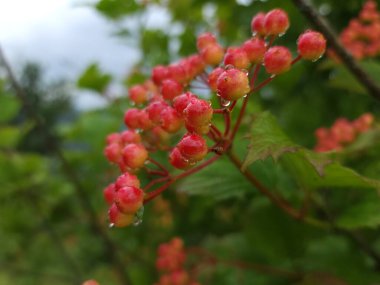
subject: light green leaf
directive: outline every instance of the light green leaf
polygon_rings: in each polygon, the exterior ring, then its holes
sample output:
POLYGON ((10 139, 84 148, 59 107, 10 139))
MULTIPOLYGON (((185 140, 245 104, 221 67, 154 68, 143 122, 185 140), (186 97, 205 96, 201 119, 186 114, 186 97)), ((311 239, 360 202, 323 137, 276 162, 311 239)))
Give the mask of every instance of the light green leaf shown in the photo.
POLYGON ((108 74, 101 71, 99 67, 96 63, 93 63, 86 69, 80 77, 77 82, 78 87, 79 87, 92 90, 100 93, 104 92, 107 87, 108 86, 112 79, 111 75, 108 74))
POLYGON ((6 126, 5 126, 0 128, 0 148, 10 148, 15 147, 19 140, 22 134, 20 129, 14 127, 6 126))
POLYGON ((254 122, 252 126, 251 138, 251 142, 249 146, 249 150, 243 165, 241 169, 246 169, 249 165, 258 160, 264 160, 269 157, 271 157, 276 160, 281 155, 286 152, 293 152, 297 150, 298 146, 292 142, 290 140, 282 131, 278 125, 275 118, 268 112, 265 112, 258 115, 254 122))
POLYGON ((137 11, 139 8, 135 1, 117 0, 100 0, 96 5, 96 10, 101 13, 105 16, 111 19, 116 20, 117 20, 127 15, 137 11))

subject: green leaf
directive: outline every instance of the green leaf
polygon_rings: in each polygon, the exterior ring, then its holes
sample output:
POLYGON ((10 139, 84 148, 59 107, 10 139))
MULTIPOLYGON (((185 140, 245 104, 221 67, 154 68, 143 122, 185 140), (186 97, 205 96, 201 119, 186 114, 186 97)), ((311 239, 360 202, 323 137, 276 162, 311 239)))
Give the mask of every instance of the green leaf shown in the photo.
POLYGON ((249 165, 258 160, 264 160, 269 157, 271 157, 276 160, 281 155, 286 152, 293 152, 297 150, 298 146, 292 142, 290 140, 282 131, 278 125, 275 118, 268 112, 263 112, 256 117, 252 126, 251 140, 248 153, 243 164, 242 169, 246 169, 249 165))
MULTIPOLYGON (((329 85, 333 87, 357 93, 366 94, 367 90, 357 80, 345 66, 340 64, 335 64, 332 75, 330 79, 329 85)), ((380 63, 373 61, 363 61, 359 63, 363 69, 369 74, 373 75, 380 74, 380 63)), ((376 76, 372 76, 372 79, 380 82, 376 76)))
POLYGON ((102 72, 99 67, 96 63, 93 63, 86 69, 80 77, 77 82, 78 87, 92 90, 101 93, 103 93, 111 81, 112 79, 111 75, 102 72))
POLYGON ((252 186, 244 179, 242 177, 238 170, 231 165, 227 158, 221 157, 218 161, 199 172, 186 178, 178 185, 177 190, 186 192, 191 195, 199 195, 211 197, 216 200, 221 200, 233 197, 242 197, 247 189, 252 189, 252 186))
POLYGON ((345 209, 343 213, 337 218, 336 223, 339 227, 349 229, 349 230, 354 229, 365 227, 369 227, 376 228, 380 223, 380 200, 377 193, 367 196, 366 198, 354 205, 351 205, 345 209))
POLYGON ((144 55, 145 55, 144 60, 145 62, 149 62, 152 64, 167 64, 169 61, 169 39, 167 34, 160 30, 156 29, 146 29, 141 36, 140 42, 140 46, 144 55))
POLYGON ((368 178, 361 175, 349 168, 343 166, 338 163, 329 161, 321 155, 312 152, 304 149, 292 154, 285 154, 282 161, 285 165, 285 167, 293 176, 300 186, 311 189, 330 188, 365 188, 380 189, 380 181, 368 178))
POLYGON ((21 106, 20 105, 19 101, 13 96, 11 96, 7 94, 1 94, 0 97, 0 105, 1 109, 0 114, 0 122, 5 122, 10 120, 16 116, 19 111, 21 106))
POLYGON ((105 16, 113 20, 117 20, 127 15, 135 12, 139 10, 139 6, 138 5, 135 1, 117 0, 101 0, 95 6, 98 12, 99 12, 105 16))
POLYGON ((0 148, 10 148, 15 147, 19 140, 22 134, 20 129, 14 127, 6 126, 0 128, 0 148))
POLYGON ((328 285, 348 285, 348 283, 328 273, 325 273, 319 272, 317 273, 310 273, 305 276, 301 283, 297 283, 297 285, 321 285, 319 284, 328 285))
POLYGON ((301 187, 308 189, 328 188, 332 187, 343 188, 341 187, 354 188, 373 188, 380 189, 380 181, 367 178, 359 174, 353 170, 331 161, 326 154, 319 154, 306 149, 291 142, 287 136, 282 132, 275 119, 270 113, 265 112, 258 115, 252 126, 251 137, 251 143, 245 160, 243 165, 244 169, 254 162, 260 160, 270 157, 277 159, 281 156, 281 161, 301 187))

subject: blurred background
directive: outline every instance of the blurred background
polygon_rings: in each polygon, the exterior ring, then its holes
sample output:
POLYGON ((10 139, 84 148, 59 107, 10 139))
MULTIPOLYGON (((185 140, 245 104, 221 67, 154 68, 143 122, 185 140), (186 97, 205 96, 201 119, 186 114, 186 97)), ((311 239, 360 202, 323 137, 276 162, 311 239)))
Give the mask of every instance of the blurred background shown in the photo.
MULTIPOLYGON (((253 14, 278 7, 286 10, 292 23, 288 33, 275 43, 288 46, 295 55, 297 36, 311 26, 291 1, 267 0, 104 0, 97 1, 65 0, 48 1, 0 0, 0 47, 15 77, 13 81, 3 62, 0 71, 0 285, 82 284, 85 279, 96 279, 101 285, 126 284, 153 284, 160 278, 155 266, 157 246, 175 236, 182 237, 186 245, 205 248, 222 260, 259 264, 275 270, 264 270, 225 263, 203 265, 199 280, 201 284, 246 284, 353 285, 380 284, 380 204, 375 193, 361 192, 360 187, 339 187, 336 191, 320 192, 333 209, 331 216, 338 216, 359 201, 363 201, 344 230, 328 230, 304 224, 287 217, 264 198, 224 159, 200 173, 177 184, 146 207, 142 225, 120 229, 108 229, 107 206, 103 199, 102 189, 119 175, 118 169, 110 165, 102 155, 107 134, 125 129, 122 118, 125 110, 132 105, 127 100, 127 88, 150 77, 150 69, 157 64, 166 64, 196 52, 196 36, 207 31, 215 33, 223 46, 238 45, 251 36, 250 24, 253 14), (278 273, 275 268, 303 274, 296 276, 278 273), (209 179, 221 174, 224 179, 209 179)), ((313 131, 322 126, 329 127, 339 117, 354 119, 366 112, 379 116, 380 106, 343 66, 326 57, 315 63, 301 62, 257 93, 248 108, 252 113, 268 109, 277 119, 282 129, 296 143, 312 150, 316 142, 313 131)), ((380 179, 380 150, 379 135, 364 139, 366 146, 343 154, 335 158, 362 175, 374 179, 380 179)), ((339 34, 359 12, 365 2, 358 0, 314 0, 313 4, 331 23, 339 34)), ((251 167, 264 184, 281 190, 287 198, 294 199, 294 180, 281 166, 269 159, 254 163, 251 167)), ((380 83, 380 65, 379 56, 361 60, 364 68, 380 83)), ((248 142, 242 138, 249 132, 249 125, 241 127, 238 152, 244 153, 248 142)), ((141 177, 143 184, 147 182, 148 177, 141 177)))

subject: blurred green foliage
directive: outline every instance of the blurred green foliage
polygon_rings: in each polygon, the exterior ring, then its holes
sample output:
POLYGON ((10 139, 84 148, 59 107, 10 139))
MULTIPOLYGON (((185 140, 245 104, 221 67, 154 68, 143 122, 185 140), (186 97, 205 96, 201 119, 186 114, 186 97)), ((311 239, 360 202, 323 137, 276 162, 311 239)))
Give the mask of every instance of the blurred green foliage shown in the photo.
MULTIPOLYGON (((325 59, 316 63, 300 62, 290 72, 280 76, 254 96, 248 105, 249 115, 244 120, 234 148, 245 164, 263 183, 300 208, 305 196, 311 196, 310 220, 305 223, 290 218, 259 193, 226 158, 173 186, 159 199, 146 206, 143 222, 139 227, 107 230, 106 206, 102 197, 102 188, 117 177, 119 171, 107 163, 102 155, 105 135, 124 129, 122 115, 129 104, 125 96, 115 99, 102 108, 78 113, 70 103, 69 91, 61 84, 46 85, 39 67, 27 65, 19 81, 34 109, 45 122, 43 128, 31 118, 7 81, 1 82, 0 97, 0 243, 0 284, 40 285, 47 284, 80 284, 83 280, 93 278, 103 285, 124 284, 118 278, 117 267, 102 236, 92 229, 87 210, 82 203, 75 179, 65 170, 67 166, 78 177, 86 198, 95 210, 97 221, 110 236, 134 285, 152 284, 159 278, 154 266, 157 245, 175 236, 183 237, 186 245, 203 247, 224 262, 213 266, 205 264, 200 275, 201 284, 234 284, 261 285, 284 284, 313 285, 374 285, 380 282, 379 264, 380 248, 380 204, 378 195, 380 174, 380 153, 379 128, 360 137, 356 143, 341 153, 334 155, 318 155, 309 150, 315 145, 314 130, 321 126, 328 126, 339 117, 355 118, 365 112, 372 112, 379 119, 380 107, 342 66, 325 59), (298 273, 297 278, 233 265, 234 260, 298 273), (54 148, 57 143, 69 165, 64 165, 54 148)), ((115 32, 122 37, 133 37, 130 42, 141 51, 141 59, 124 83, 129 86, 148 77, 150 68, 159 63, 165 64, 195 52, 195 36, 204 31, 216 32, 223 45, 237 45, 250 36, 250 20, 255 13, 279 7, 288 11, 292 24, 289 33, 278 40, 278 44, 286 45, 295 53, 297 36, 310 26, 291 1, 239 1, 195 0, 139 1, 101 0, 94 7, 101 15, 116 21, 115 32), (170 16, 170 26, 164 29, 146 26, 146 20, 157 9, 164 9, 170 16), (135 19, 133 28, 122 20, 135 19)), ((344 1, 322 0, 313 2, 339 32, 358 12, 364 1, 352 0, 344 1)), ((106 91, 113 78, 93 62, 78 80, 78 86, 102 93, 106 91)), ((375 59, 362 64, 378 82, 379 61, 375 59)), ((166 154, 162 153, 157 159, 166 163, 166 154)), ((146 184, 150 177, 141 176, 142 184, 146 184)))

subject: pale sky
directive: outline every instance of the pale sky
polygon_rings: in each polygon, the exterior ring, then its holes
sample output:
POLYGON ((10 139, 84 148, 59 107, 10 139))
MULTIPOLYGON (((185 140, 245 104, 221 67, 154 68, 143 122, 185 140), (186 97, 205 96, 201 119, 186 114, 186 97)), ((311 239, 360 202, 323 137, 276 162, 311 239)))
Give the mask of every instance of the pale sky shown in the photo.
MULTIPOLYGON (((128 71, 138 58, 139 54, 136 50, 129 48, 118 39, 110 36, 114 30, 114 26, 90 8, 76 5, 80 2, 73 0, 0 0, 0 43, 11 64, 16 67, 27 60, 42 63, 50 78, 57 78, 62 77, 74 79, 83 71, 90 62, 97 61, 103 69, 119 78, 128 71)), ((87 94, 82 96, 77 104, 88 104, 96 106, 101 103, 98 98, 87 94)))

